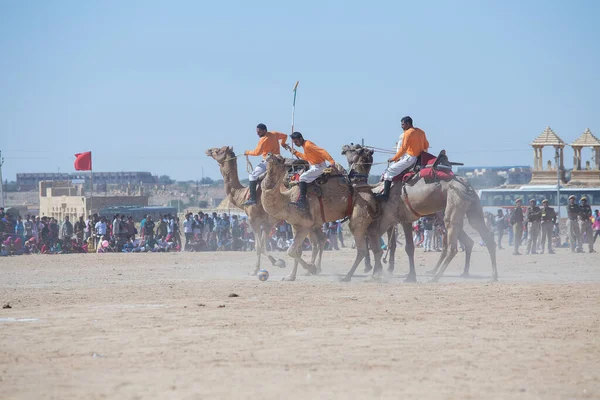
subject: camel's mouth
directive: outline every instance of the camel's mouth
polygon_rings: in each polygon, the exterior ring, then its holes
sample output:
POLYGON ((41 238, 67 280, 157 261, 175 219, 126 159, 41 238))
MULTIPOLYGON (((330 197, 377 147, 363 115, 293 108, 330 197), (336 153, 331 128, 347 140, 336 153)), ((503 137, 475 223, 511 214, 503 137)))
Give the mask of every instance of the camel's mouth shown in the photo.
POLYGON ((207 150, 206 150, 205 154, 208 156, 214 156, 214 153, 216 153, 218 149, 214 148, 212 148, 207 150))

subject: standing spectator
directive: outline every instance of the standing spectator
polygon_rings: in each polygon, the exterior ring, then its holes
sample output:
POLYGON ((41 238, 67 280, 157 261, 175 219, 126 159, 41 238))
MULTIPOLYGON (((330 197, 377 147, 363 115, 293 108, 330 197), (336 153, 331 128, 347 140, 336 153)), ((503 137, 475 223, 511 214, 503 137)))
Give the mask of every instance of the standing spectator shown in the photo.
POLYGON ((342 248, 345 248, 343 233, 343 225, 338 219, 337 224, 338 222, 338 228, 337 233, 338 239, 342 248))
POLYGON ((203 227, 203 223, 201 220, 201 215, 196 214, 195 216, 194 214, 193 227, 193 234, 199 238, 202 238, 203 227))
POLYGON ((247 218, 245 216, 241 218, 240 227, 241 232, 241 236, 244 241, 248 240, 249 236, 248 229, 249 226, 247 222, 247 218))
POLYGON ((330 244, 330 249, 340 250, 339 249, 337 239, 338 232, 338 227, 339 223, 337 221, 333 221, 331 222, 330 222, 327 230, 327 234, 330 244))
POLYGON ((26 241, 33 236, 33 223, 31 220, 31 216, 27 214, 26 219, 23 223, 24 227, 25 237, 24 241, 26 241))
POLYGON ((508 245, 509 247, 513 246, 514 242, 514 233, 512 227, 510 223, 511 214, 510 210, 507 209, 504 213, 505 217, 505 226, 507 227, 508 235, 508 245))
POLYGON ((121 234, 120 217, 118 214, 114 216, 112 224, 112 230, 113 240, 118 241, 121 234))
POLYGON ((189 250, 189 245, 192 240, 194 235, 193 230, 194 232, 194 220, 192 217, 192 213, 187 213, 186 218, 183 223, 183 227, 184 231, 185 239, 186 240, 184 250, 185 251, 189 250))
POLYGON ((425 252, 430 252, 432 251, 432 247, 433 225, 433 219, 429 216, 427 216, 423 218, 423 227, 425 240, 424 242, 424 246, 425 252))
POLYGON ((41 230, 42 230, 43 225, 40 220, 40 218, 38 215, 33 222, 32 230, 32 234, 35 240, 36 244, 39 244, 41 230))
POLYGON ((25 230, 21 215, 20 217, 18 215, 14 230, 14 232, 17 236, 21 238, 22 242, 24 242, 25 230))
POLYGON ((50 222, 48 218, 49 217, 43 217, 42 220, 40 235, 41 237, 41 243, 46 244, 50 239, 50 222))
POLYGON ((445 225, 443 220, 444 216, 444 211, 439 211, 435 213, 433 220, 433 225, 434 229, 433 236, 434 234, 433 243, 433 247, 435 251, 441 251, 443 244, 443 238, 445 234, 445 225))
POLYGON ((600 212, 597 208, 595 211, 594 218, 594 223, 593 221, 592 227, 594 231, 593 244, 596 240, 599 235, 600 237, 600 212))
POLYGON ((90 215, 87 216, 89 217, 85 220, 84 233, 84 240, 87 241, 93 234, 92 216, 90 215))
POLYGON ((171 232, 173 243, 181 249, 182 244, 180 235, 179 218, 174 216, 170 216, 169 225, 171 232))
POLYGON ((591 253, 595 252, 593 248, 594 241, 592 237, 592 212, 591 208, 587 203, 587 197, 583 196, 580 200, 579 226, 580 230, 580 241, 583 245, 584 238, 584 234, 588 244, 588 252, 591 253))
POLYGON ((501 246, 503 236, 506 229, 507 228, 506 223, 505 217, 502 209, 498 209, 497 211, 497 215, 495 219, 495 223, 494 223, 497 236, 497 241, 498 249, 501 250, 503 249, 502 244, 501 246))
MULTIPOLYGON (((243 244, 242 237, 242 231, 241 233, 240 223, 237 215, 233 215, 232 218, 231 224, 232 246, 232 250, 241 250, 243 244)), ((285 236, 284 239, 285 241, 285 236)))
POLYGON ((151 215, 148 215, 146 221, 144 225, 144 239, 147 241, 152 241, 154 237, 154 229, 155 225, 152 219, 151 215))
POLYGON ((515 201, 516 205, 511 215, 510 222, 512 226, 513 230, 514 238, 514 248, 513 255, 522 255, 519 251, 519 246, 520 248, 523 232, 523 222, 524 220, 523 211, 521 207, 523 199, 519 198, 515 201))
POLYGON ((135 239, 135 235, 137 234, 137 230, 132 216, 128 216, 126 226, 127 235, 129 240, 134 241, 135 239))
POLYGON ((52 218, 50 224, 50 239, 52 246, 58 242, 59 236, 59 228, 58 221, 54 218, 52 218))
MULTIPOLYGON (((157 221, 155 237, 158 239, 166 240, 166 239, 168 235, 168 227, 165 218, 161 217, 159 217, 158 221, 157 221)), ((146 222, 147 223, 151 218, 149 215, 148 218, 146 222)))
POLYGON ((553 208, 548 206, 548 200, 544 199, 542 202, 541 219, 542 232, 541 245, 541 253, 544 254, 545 241, 547 241, 548 253, 550 254, 554 254, 552 247, 553 230, 556 223, 556 214, 553 208))
POLYGON ((541 208, 537 206, 535 198, 529 200, 530 205, 527 210, 528 231, 528 235, 527 254, 537 254, 538 240, 539 233, 541 228, 541 217, 542 213, 541 208))
POLYGON ((217 227, 218 239, 221 240, 226 240, 226 239, 230 234, 230 221, 228 215, 225 213, 223 213, 221 218, 217 221, 217 227))
POLYGON ((96 247, 98 247, 98 244, 101 239, 106 236, 108 228, 107 226, 106 219, 105 217, 101 217, 99 221, 95 224, 96 238, 96 247))
POLYGON ((86 228, 85 227, 86 225, 84 221, 83 216, 80 216, 78 221, 75 223, 74 228, 74 232, 76 237, 79 241, 83 241, 84 239, 84 233, 86 228))
POLYGON ((141 239, 143 240, 145 236, 145 228, 144 230, 145 224, 146 222, 149 216, 150 215, 146 215, 141 221, 140 226, 140 231, 141 239))
POLYGON ((583 253, 582 247, 580 231, 577 219, 581 212, 579 205, 575 203, 575 195, 570 195, 568 201, 569 199, 569 204, 567 206, 568 219, 567 224, 567 228, 569 232, 569 239, 571 250, 572 252, 583 253))

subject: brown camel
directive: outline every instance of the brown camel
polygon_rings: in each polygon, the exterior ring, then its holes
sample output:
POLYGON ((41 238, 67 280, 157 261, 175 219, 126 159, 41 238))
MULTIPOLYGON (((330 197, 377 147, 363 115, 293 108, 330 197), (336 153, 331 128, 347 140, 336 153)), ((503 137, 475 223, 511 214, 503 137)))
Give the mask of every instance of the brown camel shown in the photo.
MULTIPOLYGON (((218 163, 224 180, 225 192, 232 204, 244 211, 248 217, 249 223, 255 235, 256 244, 257 260, 253 274, 255 276, 260 269, 261 263, 261 254, 265 253, 272 265, 285 268, 285 261, 281 259, 277 260, 267 253, 267 236, 273 226, 281 220, 266 213, 260 201, 260 196, 257 195, 257 204, 250 206, 243 206, 247 199, 249 192, 249 188, 242 185, 239 180, 237 166, 237 158, 231 146, 224 146, 220 148, 212 148, 207 150, 206 154, 215 159, 218 163)), ((322 254, 326 240, 325 236, 319 229, 319 232, 311 232, 310 237, 313 248, 313 257, 312 262, 315 262, 316 256, 322 254)), ((317 262, 320 266, 320 256, 317 262)))
MULTIPOLYGON (((374 150, 369 149, 357 144, 351 144, 342 146, 342 155, 346 156, 349 165, 350 175, 352 179, 353 185, 368 185, 368 179, 373 162, 373 156, 374 150)), ((474 243, 472 239, 462 229, 458 236, 458 241, 464 246, 465 252, 465 265, 462 277, 468 277, 469 275, 471 253, 474 243)), ((396 239, 395 230, 391 229, 388 232, 388 246, 386 258, 389 258, 389 263, 387 271, 389 274, 393 273, 395 262, 396 239)), ((434 269, 427 271, 427 274, 436 275, 443 262, 448 254, 448 237, 447 232, 444 232, 443 239, 443 249, 434 269)), ((371 269, 368 252, 365 258, 365 272, 369 272, 371 269)))
MULTIPOLYGON (((279 219, 284 219, 291 224, 294 230, 294 243, 287 252, 296 262, 290 275, 283 279, 292 281, 296 279, 297 268, 298 262, 313 275, 319 273, 319 268, 305 262, 301 257, 301 246, 307 234, 313 230, 320 229, 323 223, 350 217, 350 229, 355 239, 357 253, 355 261, 352 267, 354 269, 363 259, 367 250, 367 243, 365 239, 369 225, 375 219, 378 207, 370 189, 359 191, 352 188, 347 181, 345 176, 334 174, 324 183, 320 184, 317 190, 321 191, 322 206, 317 196, 311 193, 310 186, 308 200, 309 206, 307 210, 300 210, 292 203, 298 198, 299 192, 298 186, 287 189, 281 185, 286 181, 287 168, 285 160, 281 155, 268 155, 267 160, 267 174, 262 183, 261 201, 266 212, 279 219)), ((378 238, 368 238, 377 244, 378 238)), ((337 166, 338 171, 343 171, 343 167, 337 166)))
MULTIPOLYGON (((449 247, 449 251, 445 249, 439 260, 434 281, 439 279, 457 252, 457 240, 461 240, 469 251, 464 275, 468 273, 468 265, 472 241, 465 233, 463 227, 464 216, 466 215, 471 225, 481 236, 488 249, 492 263, 493 281, 498 279, 496 264, 495 249, 495 243, 491 234, 485 225, 483 213, 477 194, 465 180, 459 177, 454 177, 450 182, 443 181, 427 184, 424 179, 417 179, 405 184, 396 183, 392 187, 389 200, 381 203, 381 216, 369 227, 369 235, 374 236, 380 235, 399 222, 402 226, 405 234, 406 243, 405 248, 409 258, 410 271, 406 280, 410 282, 416 281, 416 275, 414 263, 414 244, 412 238, 412 223, 420 217, 445 209, 445 223, 448 231, 445 245, 449 247)), ((360 148, 348 146, 344 148, 344 152, 353 169, 358 176, 368 175, 369 159, 364 150, 360 148)), ((381 274, 380 256, 376 252, 374 274, 381 274)), ((349 280, 355 272, 355 268, 349 271, 345 279, 349 280)), ((445 151, 440 155, 445 158, 445 151)), ((373 189, 378 190, 380 185, 373 189)), ((349 175, 354 175, 352 170, 349 175)))

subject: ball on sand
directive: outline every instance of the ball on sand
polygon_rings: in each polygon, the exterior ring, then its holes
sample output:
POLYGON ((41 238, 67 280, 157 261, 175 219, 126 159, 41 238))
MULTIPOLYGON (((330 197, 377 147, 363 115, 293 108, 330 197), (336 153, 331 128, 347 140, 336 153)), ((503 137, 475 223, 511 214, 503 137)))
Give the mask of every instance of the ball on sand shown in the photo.
POLYGON ((261 269, 258 273, 258 278, 260 281, 264 281, 268 280, 269 276, 269 272, 265 269, 261 269))

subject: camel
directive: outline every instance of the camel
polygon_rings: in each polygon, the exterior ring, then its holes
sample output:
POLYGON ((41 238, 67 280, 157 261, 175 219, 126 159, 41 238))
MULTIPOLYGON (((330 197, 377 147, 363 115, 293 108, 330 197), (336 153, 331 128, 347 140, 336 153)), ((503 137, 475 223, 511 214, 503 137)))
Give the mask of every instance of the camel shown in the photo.
MULTIPOLYGON (((346 156, 349 166, 349 173, 352 179, 353 185, 368 185, 368 179, 373 162, 373 156, 374 150, 364 147, 360 145, 351 143, 342 147, 342 155, 346 156)), ((470 268, 470 259, 474 242, 462 229, 458 236, 458 241, 465 247, 465 263, 464 270, 461 277, 468 277, 470 268)), ((395 235, 395 230, 391 229, 388 232, 388 246, 386 258, 389 258, 388 274, 392 274, 394 269, 395 261, 396 239, 395 235)), ((436 275, 444 260, 448 254, 448 236, 446 231, 443 236, 443 249, 434 269, 427 271, 427 274, 436 275)), ((365 272, 369 272, 371 269, 369 256, 368 252, 365 258, 366 263, 365 272)))
MULTIPOLYGON (((257 204, 250 206, 244 206, 248 196, 249 188, 242 185, 239 180, 237 166, 237 158, 231 146, 224 146, 220 148, 212 148, 207 150, 206 154, 215 159, 218 163, 224 180, 225 192, 232 204, 244 211, 248 217, 249 223, 255 235, 257 258, 255 268, 252 274, 256 275, 260 269, 261 265, 261 253, 266 254, 272 265, 282 268, 286 266, 285 261, 281 259, 275 260, 272 256, 267 253, 267 236, 273 226, 278 223, 280 219, 272 216, 265 212, 260 200, 260 196, 257 196, 257 204)), ((320 254, 321 256, 327 239, 320 229, 318 232, 310 232, 310 238, 313 249, 313 255, 312 262, 314 263, 319 254, 317 265, 320 265, 320 254)))
MULTIPOLYGON (((355 190, 349 184, 346 177, 341 175, 331 175, 327 181, 319 185, 317 189, 321 192, 322 204, 319 198, 311 193, 313 185, 309 186, 308 209, 304 210, 299 209, 292 203, 298 198, 299 192, 298 186, 282 190, 282 185, 286 179, 287 168, 285 159, 281 156, 272 154, 267 157, 267 173, 262 184, 261 202, 266 212, 279 219, 284 219, 291 224, 294 230, 294 243, 288 250, 288 255, 294 259, 294 267, 290 274, 283 280, 294 281, 296 277, 298 264, 312 274, 318 274, 321 269, 312 263, 308 264, 301 258, 301 246, 307 234, 313 230, 320 229, 323 223, 350 217, 350 229, 355 239, 357 254, 352 268, 355 269, 365 256, 367 248, 366 234, 371 222, 376 219, 378 207, 370 189, 364 190, 355 190)), ((378 247, 378 237, 369 237, 373 245, 378 247)), ((338 171, 345 172, 341 166, 335 166, 338 171)))
MULTIPOLYGON (((455 177, 447 182, 443 181, 427 184, 424 179, 418 179, 405 184, 394 184, 391 189, 389 201, 381 203, 381 213, 379 217, 369 228, 369 235, 379 236, 398 223, 402 225, 406 239, 405 250, 408 254, 410 270, 406 282, 416 282, 416 275, 414 261, 414 244, 412 238, 412 222, 425 215, 429 215, 445 209, 445 216, 444 220, 448 232, 444 250, 441 255, 435 270, 436 274, 432 281, 438 281, 457 252, 457 242, 459 238, 465 245, 467 255, 464 276, 468 275, 468 268, 473 241, 464 232, 463 225, 465 214, 471 226, 481 235, 489 253, 492 265, 492 280, 496 282, 498 278, 495 255, 496 245, 491 234, 486 226, 482 208, 477 194, 467 182, 462 177, 455 177)), ((353 168, 349 175, 367 176, 371 161, 362 147, 356 145, 343 147, 345 155, 353 168)), ((381 274, 380 253, 376 251, 374 274, 381 274)), ((349 271, 344 280, 350 280, 356 268, 349 271)), ((441 152, 439 157, 445 157, 445 152, 441 152)), ((374 190, 379 189, 381 185, 377 185, 374 190)))

